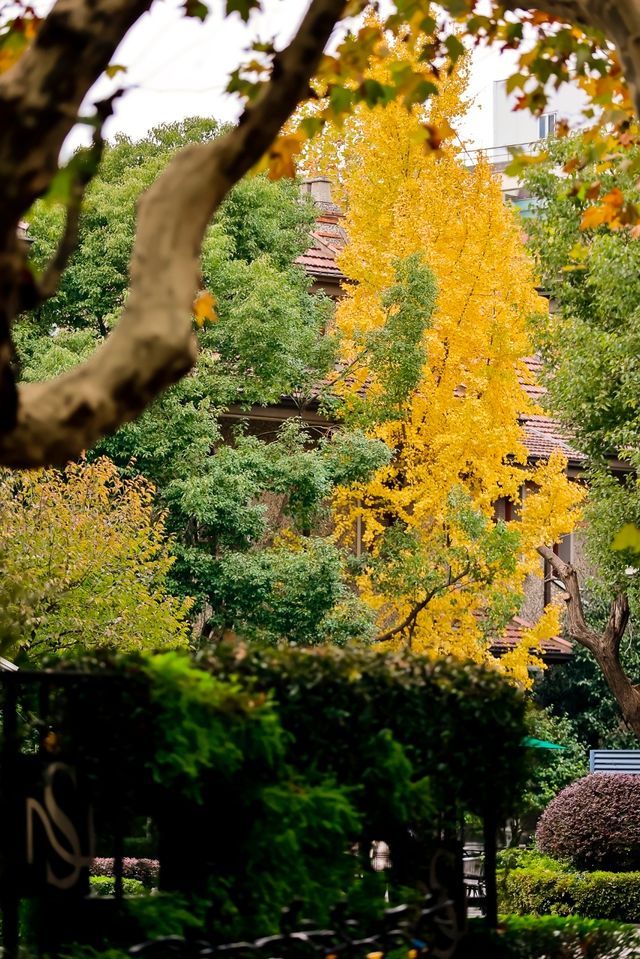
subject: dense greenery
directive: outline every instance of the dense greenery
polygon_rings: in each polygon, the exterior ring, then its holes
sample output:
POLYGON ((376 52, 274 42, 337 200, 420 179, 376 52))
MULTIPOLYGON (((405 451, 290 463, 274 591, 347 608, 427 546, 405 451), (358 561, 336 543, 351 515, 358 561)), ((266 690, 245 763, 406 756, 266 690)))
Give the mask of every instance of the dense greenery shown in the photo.
POLYGON ((536 708, 531 704, 527 712, 527 723, 528 735, 532 738, 556 744, 564 748, 557 750, 531 747, 529 751, 531 771, 527 786, 511 820, 512 844, 518 844, 523 832, 531 834, 541 813, 562 789, 588 772, 587 750, 584 743, 577 737, 572 723, 568 718, 554 715, 548 710, 536 708))
POLYGON ((0 471, 0 652, 20 662, 36 663, 46 654, 102 646, 131 649, 187 646, 189 633, 187 620, 190 603, 171 595, 168 579, 176 558, 172 555, 163 517, 154 506, 154 488, 142 478, 122 478, 111 461, 104 456, 91 462, 70 463, 65 469, 23 472, 0 471))
MULTIPOLYGON (((336 486, 360 482, 389 460, 390 452, 383 442, 367 439, 357 426, 350 431, 308 430, 297 416, 262 437, 248 434, 241 417, 253 404, 268 405, 287 395, 294 397, 300 415, 322 389, 323 378, 334 365, 338 337, 328 330, 333 305, 326 296, 310 293, 310 280, 293 261, 308 247, 316 210, 294 184, 253 177, 234 189, 208 232, 203 249, 202 282, 215 297, 215 318, 199 330, 200 355, 194 372, 161 396, 142 416, 99 445, 91 454, 107 454, 127 476, 140 473, 157 486, 157 504, 168 509, 167 528, 175 535, 178 560, 171 573, 174 591, 195 598, 199 633, 220 635, 228 627, 267 641, 318 642, 330 637, 339 642, 372 634, 371 615, 345 586, 347 555, 329 540, 308 538, 311 528, 322 528, 327 501, 336 486), (234 405, 234 420, 220 419, 234 405)), ((76 364, 110 331, 128 292, 127 264, 134 235, 135 200, 183 144, 211 139, 220 132, 215 121, 196 119, 160 126, 139 142, 120 137, 106 151, 99 173, 90 186, 81 222, 80 242, 55 297, 21 320, 15 335, 23 380, 48 378, 76 364)), ((44 266, 56 245, 64 212, 55 204, 40 202, 29 217, 35 266, 44 266)), ((380 360, 399 367, 392 376, 401 379, 405 363, 396 356, 380 360)), ((401 284, 388 292, 394 306, 404 300, 401 284)), ((385 357, 390 350, 381 343, 375 349, 385 357)))
POLYGON ((634 954, 633 950, 637 947, 637 931, 634 926, 621 924, 617 922, 573 917, 508 915, 502 917, 497 933, 483 928, 480 920, 471 920, 468 940, 462 944, 459 956, 470 959, 602 959, 605 955, 609 959, 617 959, 634 954))
MULTIPOLYGON (((272 650, 224 646, 195 664, 185 655, 167 652, 152 657, 94 662, 87 682, 74 681, 70 701, 58 696, 52 720, 92 782, 99 835, 108 835, 114 821, 128 829, 137 817, 151 815, 159 833, 160 886, 208 903, 205 920, 224 938, 274 931, 282 907, 299 898, 310 918, 325 922, 328 908, 346 896, 382 906, 385 883, 392 897, 407 894, 407 887, 419 888, 432 846, 441 829, 455 830, 463 812, 504 816, 516 800, 526 773, 522 696, 493 670, 445 661, 434 663, 419 657, 392 657, 364 650, 272 650), (392 850, 392 867, 381 884, 371 869, 368 850, 372 839, 385 839, 392 850), (360 863, 345 851, 359 847, 360 863)), ((30 704, 28 714, 37 717, 37 703, 30 704)))
MULTIPOLYGON (((551 666, 534 689, 535 698, 558 718, 560 725, 570 724, 585 753, 592 748, 637 748, 637 738, 624 724, 618 707, 595 660, 587 650, 576 644, 570 661, 557 666, 551 666)), ((640 677, 640 652, 634 642, 635 627, 631 626, 621 648, 621 659, 627 673, 636 680, 640 677)), ((596 603, 589 596, 585 604, 590 623, 598 629, 603 622, 601 613, 602 603, 596 603)))
POLYGON ((611 919, 640 924, 640 872, 579 872, 531 866, 504 871, 499 883, 501 909, 523 915, 573 915, 590 918, 611 919))
POLYGON ((626 523, 640 523, 640 488, 634 471, 614 478, 609 471, 609 458, 619 456, 632 465, 638 465, 640 426, 637 399, 639 385, 637 357, 640 340, 640 255, 637 242, 624 230, 612 231, 605 226, 582 230, 583 217, 592 200, 584 180, 592 176, 594 192, 603 195, 621 189, 631 198, 637 195, 635 176, 621 171, 598 173, 595 160, 585 168, 573 162, 582 147, 579 137, 549 142, 549 160, 530 169, 525 180, 535 200, 535 215, 527 223, 529 242, 540 268, 542 285, 553 299, 555 310, 547 324, 536 323, 536 337, 544 358, 550 407, 567 427, 575 446, 585 454, 591 490, 586 512, 588 548, 598 570, 598 581, 606 596, 621 588, 635 600, 638 589, 637 577, 626 574, 629 554, 610 550, 613 535, 626 523))
POLYGON ((615 174, 596 169, 596 160, 586 167, 573 162, 583 146, 579 137, 548 142, 549 161, 531 167, 525 180, 535 200, 535 216, 526 222, 529 239, 540 266, 542 283, 557 305, 557 313, 543 332, 541 343, 551 371, 548 383, 554 405, 572 430, 578 444, 596 464, 621 449, 636 457, 640 425, 636 399, 640 385, 636 360, 639 344, 638 305, 640 301, 640 252, 634 239, 626 230, 611 230, 604 226, 581 229, 586 209, 592 204, 594 194, 603 196, 612 190, 623 190, 629 198, 639 195, 635 172, 618 169, 615 174), (585 183, 590 176, 594 182, 590 196, 585 183))

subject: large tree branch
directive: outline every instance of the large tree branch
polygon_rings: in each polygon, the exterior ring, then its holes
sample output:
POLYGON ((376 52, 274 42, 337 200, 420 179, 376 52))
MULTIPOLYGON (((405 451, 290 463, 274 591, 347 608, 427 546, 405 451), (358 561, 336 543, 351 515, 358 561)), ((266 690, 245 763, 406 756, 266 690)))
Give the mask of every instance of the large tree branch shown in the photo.
POLYGON ((67 135, 76 122, 81 104, 94 82, 101 76, 126 32, 151 5, 151 0, 57 0, 30 47, 10 70, 0 76, 0 176, 3 186, 3 200, 0 218, 0 235, 13 230, 17 220, 39 195, 46 190, 57 170, 60 150, 67 135))
POLYGON ((537 551, 549 563, 555 574, 563 583, 566 593, 565 597, 570 636, 593 654, 618 705, 625 720, 635 733, 640 737, 640 692, 627 676, 620 660, 620 644, 629 619, 629 606, 627 596, 621 592, 612 601, 606 626, 602 634, 597 634, 586 625, 577 573, 573 566, 565 562, 546 546, 541 546, 537 551))
POLYGON ((121 95, 122 90, 96 105, 96 125, 90 149, 84 153, 84 164, 75 176, 70 188, 64 227, 56 250, 39 279, 30 270, 25 249, 24 271, 25 281, 20 291, 18 306, 18 312, 34 309, 56 293, 62 276, 72 254, 77 246, 82 205, 87 187, 97 171, 104 149, 103 129, 105 121, 113 113, 113 101, 121 95))
POLYGON ((376 643, 381 643, 386 641, 403 632, 408 628, 415 628, 418 616, 438 594, 456 586, 471 572, 471 564, 469 563, 461 572, 452 578, 450 570, 447 581, 438 585, 431 589, 421 601, 415 604, 403 620, 397 625, 376 636, 372 641, 376 643))
POLYGON ((570 23, 595 27, 607 36, 617 48, 624 73, 631 92, 637 114, 640 116, 640 0, 537 0, 533 3, 521 2, 517 0, 501 0, 500 5, 504 10, 539 10, 570 23))
POLYGON ((599 645, 599 636, 592 630, 588 626, 585 618, 577 572, 574 567, 563 561, 550 547, 542 546, 538 548, 539 554, 548 562, 554 573, 563 584, 566 594, 565 598, 570 636, 594 653, 599 645))
POLYGON ((130 270, 130 293, 118 326, 103 345, 81 366, 51 381, 20 386, 17 425, 0 439, 0 462, 12 466, 26 467, 63 463, 89 447, 103 435, 135 417, 159 391, 179 379, 195 361, 195 340, 192 333, 191 304, 198 284, 200 247, 209 220, 231 188, 266 151, 282 126, 302 98, 334 26, 343 12, 344 0, 313 0, 293 41, 276 57, 272 79, 245 112, 236 128, 212 143, 192 145, 179 153, 139 203, 137 230, 130 270))

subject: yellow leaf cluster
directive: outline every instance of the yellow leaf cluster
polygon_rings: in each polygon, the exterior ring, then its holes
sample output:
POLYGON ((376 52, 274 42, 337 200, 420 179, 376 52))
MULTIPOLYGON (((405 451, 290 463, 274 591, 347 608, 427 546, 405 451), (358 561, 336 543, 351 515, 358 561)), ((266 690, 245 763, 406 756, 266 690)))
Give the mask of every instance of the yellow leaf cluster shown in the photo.
MULTIPOLYGON (((364 523, 364 544, 374 557, 390 525, 399 524, 420 546, 406 590, 382 588, 379 576, 361 575, 358 590, 376 611, 381 634, 401 622, 430 592, 434 593, 411 626, 388 641, 393 647, 411 642, 413 649, 491 661, 486 625, 496 607, 522 595, 525 577, 539 565, 536 546, 554 543, 577 524, 582 490, 567 480, 564 461, 557 455, 533 471, 528 465, 520 416, 535 411, 522 385, 529 375, 522 359, 532 352, 527 319, 547 310, 538 294, 516 217, 503 201, 499 183, 481 159, 473 168, 458 141, 451 140, 437 153, 424 151, 417 130, 426 117, 392 102, 383 109, 357 109, 329 144, 325 134, 325 160, 316 167, 339 179, 349 240, 339 263, 350 283, 337 311, 336 324, 343 337, 344 364, 352 363, 365 333, 377 329, 386 321, 380 298, 393 283, 395 261, 419 252, 438 280, 438 298, 432 325, 425 333, 426 361, 419 386, 412 395, 402 418, 378 427, 376 433, 396 451, 393 460, 366 484, 339 491, 335 499, 337 536, 348 539, 358 514, 364 523), (524 487, 529 490, 520 517, 505 526, 506 531, 519 534, 516 546, 493 555, 482 537, 471 536, 452 504, 462 497, 486 525, 487 537, 496 525, 495 502, 504 497, 518 505, 524 487)), ((549 631, 558 629, 557 613, 550 611, 522 647, 501 661, 504 671, 526 685, 529 668, 538 658, 530 652, 549 631)), ((461 114, 460 96, 464 81, 454 74, 444 95, 435 98, 439 123, 461 114)), ((353 378, 341 381, 347 407, 355 390, 377 390, 375 375, 364 366, 353 378)))
POLYGON ((70 463, 64 470, 51 469, 28 472, 0 471, 0 508, 3 520, 0 535, 0 652, 11 657, 20 653, 30 661, 57 650, 76 652, 97 647, 128 649, 186 645, 188 639, 187 616, 191 603, 168 595, 166 578, 175 560, 171 553, 171 539, 166 535, 163 516, 154 509, 152 485, 142 478, 122 479, 115 465, 105 456, 93 462, 70 463))

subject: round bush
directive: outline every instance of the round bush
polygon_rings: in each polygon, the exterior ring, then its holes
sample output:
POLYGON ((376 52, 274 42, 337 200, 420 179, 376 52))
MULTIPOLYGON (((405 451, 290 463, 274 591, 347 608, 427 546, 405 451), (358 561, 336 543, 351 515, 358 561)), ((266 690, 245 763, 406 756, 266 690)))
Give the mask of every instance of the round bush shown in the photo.
POLYGON ((567 860, 578 869, 592 870, 597 869, 617 872, 640 869, 640 776, 620 774, 595 773, 581 779, 561 791, 547 807, 540 820, 536 834, 538 847, 548 855, 567 860))

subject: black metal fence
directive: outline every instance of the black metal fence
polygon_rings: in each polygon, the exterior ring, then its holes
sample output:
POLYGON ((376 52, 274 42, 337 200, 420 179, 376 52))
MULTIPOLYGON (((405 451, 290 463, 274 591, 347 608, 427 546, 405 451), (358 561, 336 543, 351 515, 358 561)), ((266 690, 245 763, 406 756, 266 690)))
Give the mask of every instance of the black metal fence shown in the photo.
MULTIPOLYGON (((0 907, 2 915, 2 943, 6 959, 17 957, 20 941, 20 919, 23 902, 35 902, 40 910, 38 948, 55 954, 58 943, 68 940, 71 931, 77 940, 91 942, 97 927, 112 928, 121 941, 135 942, 135 930, 122 921, 124 913, 123 859, 125 854, 125 819, 119 815, 118 798, 126 783, 116 761, 106 774, 91 752, 91 742, 79 727, 87 697, 109 718, 109 710, 118 710, 119 692, 128 679, 119 674, 66 672, 21 672, 0 674, 2 737, 0 752, 0 907), (90 865, 96 853, 114 858, 114 896, 107 900, 90 896, 90 865)), ((248 942, 217 944, 215 934, 208 941, 168 937, 131 946, 130 955, 151 958, 174 955, 191 959, 226 956, 235 959, 259 957, 319 956, 346 959, 386 955, 403 948, 411 959, 426 954, 445 959, 453 957, 464 928, 466 908, 463 880, 462 844, 459 838, 433 850, 425 898, 419 907, 407 905, 387 910, 382 920, 366 929, 337 909, 330 929, 315 929, 292 913, 285 918, 281 934, 248 942)), ((482 894, 488 924, 496 925, 495 848, 495 822, 485 821, 485 863, 482 894)), ((127 742, 114 742, 113 749, 126 757, 127 742)), ((164 865, 160 835, 159 852, 161 878, 164 865)), ((138 725, 135 735, 145 735, 138 725)))

